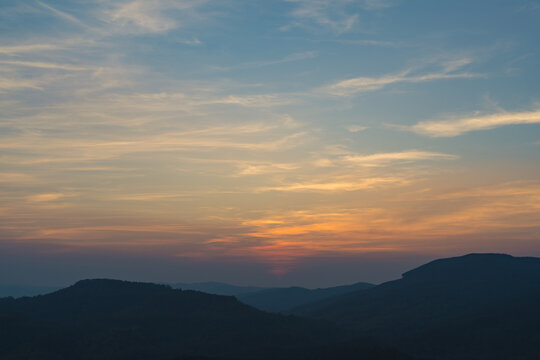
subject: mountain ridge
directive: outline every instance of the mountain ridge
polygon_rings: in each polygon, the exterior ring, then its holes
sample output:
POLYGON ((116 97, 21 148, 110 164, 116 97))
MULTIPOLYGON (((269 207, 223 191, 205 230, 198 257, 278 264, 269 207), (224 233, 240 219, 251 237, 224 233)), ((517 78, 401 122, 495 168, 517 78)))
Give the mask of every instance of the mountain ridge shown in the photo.
POLYGON ((354 340, 329 322, 263 312, 240 302, 235 297, 206 294, 198 291, 173 289, 166 285, 103 279, 81 280, 73 285, 50 294, 17 299, 9 298, 0 299, 0 356, 3 360, 20 359, 79 359, 83 360, 106 359, 172 359, 178 357, 193 357, 253 359, 320 359, 322 352, 328 354, 321 359, 343 358, 352 359, 363 353, 366 359, 411 359, 395 350, 372 345, 366 340, 354 340))
POLYGON ((404 273, 402 278, 384 283, 365 291, 351 293, 297 309, 292 313, 332 321, 360 334, 369 334, 397 345, 401 349, 416 356, 431 357, 444 354, 444 359, 495 359, 518 358, 520 350, 526 357, 535 352, 540 354, 540 333, 530 320, 540 321, 540 258, 514 257, 502 254, 469 254, 464 256, 436 260, 404 273))

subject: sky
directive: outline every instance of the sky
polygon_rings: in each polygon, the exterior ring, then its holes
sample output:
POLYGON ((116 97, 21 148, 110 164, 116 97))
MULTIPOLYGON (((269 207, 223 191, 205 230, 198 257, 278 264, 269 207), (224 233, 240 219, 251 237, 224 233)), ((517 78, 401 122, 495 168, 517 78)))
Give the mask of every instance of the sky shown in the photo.
POLYGON ((225 281, 233 284, 327 286, 360 281, 381 282, 399 277, 402 272, 432 259, 476 252, 502 252, 520 256, 540 256, 540 7, 538 0, 163 0, 71 1, 3 0, 0 4, 0 284, 65 285, 83 278, 106 277, 148 281, 225 281))

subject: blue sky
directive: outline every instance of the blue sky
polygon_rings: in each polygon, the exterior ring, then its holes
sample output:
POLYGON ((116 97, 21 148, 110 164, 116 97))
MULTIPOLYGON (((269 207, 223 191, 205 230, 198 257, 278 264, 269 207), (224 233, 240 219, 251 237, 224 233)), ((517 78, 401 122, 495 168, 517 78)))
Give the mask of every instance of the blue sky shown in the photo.
POLYGON ((190 272, 171 281, 219 280, 240 283, 321 285, 343 282, 345 270, 333 270, 337 263, 357 264, 349 280, 383 281, 421 259, 474 252, 507 252, 518 255, 540 255, 540 92, 539 1, 274 0, 270 1, 211 0, 33 1, 3 1, 0 7, 0 248, 15 261, 5 262, 0 282, 55 283, 50 261, 67 265, 74 277, 121 276, 163 281, 171 273, 157 270, 166 263, 190 272), (83 256, 94 259, 114 258, 132 271, 104 270, 99 259, 78 267, 83 256), (322 284, 306 268, 329 273, 322 284), (24 269, 25 261, 36 262, 39 276, 24 269), (236 274, 236 269, 252 268, 251 277, 236 274), (129 265, 134 257, 144 259, 140 268, 129 265))

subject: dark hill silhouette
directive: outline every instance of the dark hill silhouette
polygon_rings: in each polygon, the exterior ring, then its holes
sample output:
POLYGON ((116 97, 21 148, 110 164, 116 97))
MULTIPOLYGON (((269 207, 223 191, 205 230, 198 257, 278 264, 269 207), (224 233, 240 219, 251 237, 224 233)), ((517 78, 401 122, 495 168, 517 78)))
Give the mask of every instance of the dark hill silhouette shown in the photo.
POLYGON ((273 288, 267 288, 251 286, 240 286, 217 282, 202 282, 198 283, 174 283, 170 285, 174 288, 185 290, 195 290, 211 294, 233 296, 242 302, 264 311, 283 313, 288 313, 290 310, 299 306, 317 302, 327 298, 373 287, 373 284, 365 283, 358 283, 350 285, 339 286, 327 288, 309 289, 301 287, 273 288))
POLYGON ((0 358, 4 360, 13 359, 101 359, 172 359, 176 358, 283 359, 409 359, 396 351, 384 349, 346 336, 329 322, 267 313, 258 310, 240 302, 233 297, 211 295, 195 291, 173 290, 170 286, 112 280, 87 280, 50 294, 28 298, 0 298, 0 358))
POLYGON ((352 292, 371 288, 375 285, 367 283, 357 283, 352 285, 339 286, 328 288, 308 289, 300 287, 274 288, 238 295, 237 297, 240 301, 264 311, 287 313, 294 308, 323 300, 335 296, 341 295, 352 292))
POLYGON ((460 257, 437 260, 405 273, 401 279, 385 283, 368 290, 356 292, 295 309, 295 313, 333 321, 360 334, 368 334, 397 345, 406 352, 436 359, 540 359, 540 268, 540 258, 521 258, 498 254, 471 254, 460 257))
POLYGON ((267 289, 263 287, 249 286, 241 286, 233 285, 225 283, 217 282, 199 282, 197 283, 175 283, 170 285, 175 289, 190 290, 194 290, 216 295, 237 296, 244 294, 256 292, 267 289))

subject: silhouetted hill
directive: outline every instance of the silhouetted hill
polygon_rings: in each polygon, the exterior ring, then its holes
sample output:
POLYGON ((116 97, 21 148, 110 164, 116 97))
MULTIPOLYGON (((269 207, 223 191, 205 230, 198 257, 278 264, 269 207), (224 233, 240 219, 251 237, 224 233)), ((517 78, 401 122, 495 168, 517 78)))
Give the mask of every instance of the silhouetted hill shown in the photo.
POLYGON ((319 301, 331 297, 344 294, 358 290, 366 289, 375 286, 368 283, 358 283, 351 285, 340 286, 328 288, 310 289, 299 287, 277 288, 267 288, 251 286, 239 286, 216 282, 202 282, 200 283, 175 283, 170 285, 174 288, 185 290, 194 290, 212 294, 234 296, 239 300, 244 303, 265 311, 285 313, 296 307, 319 301))
POLYGON ((194 290, 203 292, 211 294, 231 296, 236 296, 244 294, 256 292, 267 289, 262 287, 248 286, 239 286, 218 282, 200 282, 198 283, 175 283, 170 285, 174 288, 185 290, 194 290))
POLYGON ((355 283, 357 284, 325 288, 313 289, 313 290, 300 287, 276 288, 262 290, 253 293, 241 294, 236 297, 241 301, 264 311, 288 313, 293 308, 336 296, 341 295, 355 291, 368 289, 373 287, 373 284, 365 283, 355 283))
POLYGON ((46 295, 18 299, 8 298, 0 299, 0 359, 101 359, 172 359, 176 358, 285 359, 409 359, 394 350, 387 350, 347 336, 328 322, 262 312, 240 302, 233 297, 211 295, 195 291, 173 290, 170 286, 112 280, 85 280, 65 289, 46 295))
POLYGON ((353 293, 295 309, 295 313, 334 321, 360 334, 367 334, 396 345, 405 351, 416 355, 442 359, 540 359, 540 268, 540 258, 521 258, 497 254, 472 254, 461 257, 437 260, 403 274, 403 278, 385 283, 368 290, 353 293))

